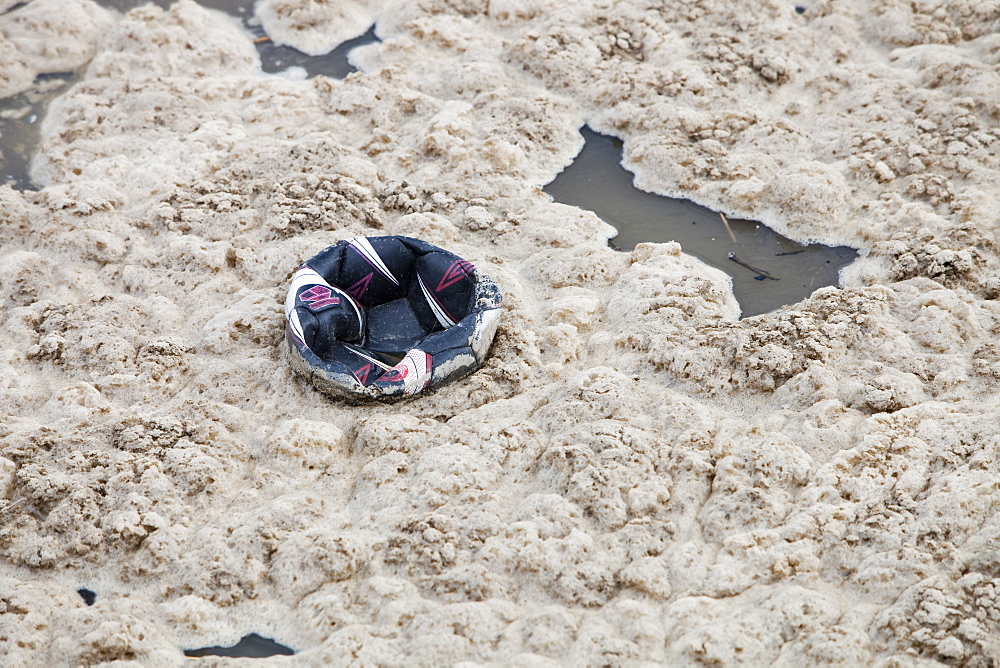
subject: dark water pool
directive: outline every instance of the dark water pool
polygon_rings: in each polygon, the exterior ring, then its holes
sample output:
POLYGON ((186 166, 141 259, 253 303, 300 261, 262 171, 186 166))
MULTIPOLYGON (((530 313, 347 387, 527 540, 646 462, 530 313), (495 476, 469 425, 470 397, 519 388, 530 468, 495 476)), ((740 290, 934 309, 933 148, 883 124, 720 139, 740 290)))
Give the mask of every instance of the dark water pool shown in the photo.
POLYGON ((293 655, 294 651, 290 648, 265 637, 253 633, 243 637, 236 645, 229 647, 210 647, 184 651, 185 656, 193 657, 216 656, 254 658, 264 658, 277 655, 293 655))
POLYGON ((734 293, 745 317, 768 312, 803 299, 820 287, 838 284, 838 272, 857 257, 856 251, 848 247, 831 247, 818 244, 803 245, 782 236, 759 222, 732 218, 725 219, 718 213, 689 201, 660 196, 637 189, 633 184, 634 175, 622 166, 622 142, 616 138, 600 134, 585 126, 581 131, 587 143, 573 163, 543 189, 557 201, 591 210, 619 231, 611 245, 629 251, 638 243, 676 241, 688 253, 732 276, 734 293))
POLYGON ((19 190, 37 190, 37 186, 31 182, 29 171, 30 162, 40 139, 40 124, 49 102, 65 92, 79 78, 76 73, 43 74, 36 79, 32 89, 17 95, 0 99, 0 186, 9 185, 19 190))
POLYGON ((91 606, 95 604, 97 594, 93 590, 86 588, 81 587, 76 591, 81 597, 87 606, 91 606))

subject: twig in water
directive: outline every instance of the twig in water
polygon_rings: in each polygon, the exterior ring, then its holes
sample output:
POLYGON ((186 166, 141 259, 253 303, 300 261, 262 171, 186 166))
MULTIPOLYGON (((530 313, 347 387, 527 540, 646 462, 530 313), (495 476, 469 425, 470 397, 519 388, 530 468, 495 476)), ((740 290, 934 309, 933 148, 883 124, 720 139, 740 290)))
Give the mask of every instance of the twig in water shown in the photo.
POLYGON ((727 257, 730 260, 758 274, 758 280, 768 279, 775 280, 780 280, 780 278, 775 277, 765 270, 755 267, 740 259, 732 252, 730 252, 727 257))
POLYGON ((731 239, 732 243, 736 243, 735 237, 732 231, 728 220, 726 216, 720 211, 719 214, 731 239))
POLYGON ((261 43, 266 42, 271 40, 272 39, 268 36, 266 35, 253 39, 253 43, 261 43))
POLYGON ((817 276, 823 271, 823 267, 822 267, 816 271, 811 278, 809 284, 809 289, 812 290, 813 288, 814 282, 817 276))
POLYGON ((774 255, 778 257, 783 256, 795 255, 806 252, 806 249, 801 249, 797 250, 777 253, 774 255))

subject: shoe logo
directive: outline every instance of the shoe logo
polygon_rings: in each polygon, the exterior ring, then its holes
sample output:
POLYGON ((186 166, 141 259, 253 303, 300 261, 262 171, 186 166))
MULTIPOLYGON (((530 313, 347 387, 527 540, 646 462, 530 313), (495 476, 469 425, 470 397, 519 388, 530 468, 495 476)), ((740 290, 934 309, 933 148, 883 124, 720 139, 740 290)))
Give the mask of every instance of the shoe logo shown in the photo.
POLYGON ((453 262, 447 269, 436 287, 435 292, 439 292, 444 289, 465 278, 469 277, 475 270, 474 264, 462 259, 453 262))
POLYGON ((360 300, 368 288, 375 272, 370 272, 364 277, 348 288, 347 287, 347 292, 355 298, 355 299, 360 300))
POLYGON ((367 381, 368 376, 371 370, 372 364, 367 364, 354 371, 354 374, 361 384, 364 385, 367 381))
POLYGON ((332 295, 332 290, 328 287, 320 285, 315 285, 310 288, 300 293, 299 297, 307 306, 311 311, 316 311, 328 306, 340 304, 340 298, 332 295))

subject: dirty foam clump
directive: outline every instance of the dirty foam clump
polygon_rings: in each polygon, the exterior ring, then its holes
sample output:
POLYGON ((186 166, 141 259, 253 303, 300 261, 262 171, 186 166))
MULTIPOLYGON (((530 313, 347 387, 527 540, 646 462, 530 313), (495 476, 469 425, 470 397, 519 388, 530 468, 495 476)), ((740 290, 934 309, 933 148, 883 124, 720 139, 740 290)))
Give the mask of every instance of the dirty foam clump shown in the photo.
POLYGON ((17 7, 0 14, 0 98, 11 96, 29 89, 37 75, 46 73, 69 72, 82 67, 95 55, 100 40, 114 22, 113 14, 90 0, 34 0, 21 7, 17 7))
MULTIPOLYGON (((138 8, 109 24, 87 23, 37 0, 0 18, 43 15, 60 46, 93 34, 85 77, 50 106, 32 175, 39 192, 0 191, 0 610, 16 643, 0 643, 0 664, 180 663, 184 649, 232 645, 251 632, 273 639, 314 663, 675 663, 985 665, 998 662, 997 513, 1000 292, 996 43, 987 11, 968 1, 932 7, 816 2, 801 13, 782 3, 618 3, 613 7, 530 1, 333 4, 302 0, 258 3, 258 13, 271 37, 310 52, 332 48, 376 21, 382 41, 354 51, 357 75, 296 81, 263 74, 250 35, 231 18, 188 1, 138 8), (343 237, 409 234, 453 251, 495 278, 505 295, 504 316, 488 359, 474 375, 408 403, 359 407, 331 402, 293 374, 282 348, 282 301, 298 262, 343 237), (580 151, 583 122, 623 139, 625 160, 641 187, 765 222, 791 238, 852 245, 863 256, 831 287, 777 311, 740 320, 728 278, 668 242, 619 253, 606 246, 614 230, 590 212, 551 202, 542 190, 580 151)), ((1 77, 35 76, 38 52, 8 36, 0 41, 1 77)))
POLYGON ((318 56, 328 53, 345 41, 362 36, 374 22, 382 3, 348 1, 333 3, 317 0, 302 2, 298 0, 259 0, 255 6, 255 12, 268 36, 277 44, 293 47, 310 56, 318 56))

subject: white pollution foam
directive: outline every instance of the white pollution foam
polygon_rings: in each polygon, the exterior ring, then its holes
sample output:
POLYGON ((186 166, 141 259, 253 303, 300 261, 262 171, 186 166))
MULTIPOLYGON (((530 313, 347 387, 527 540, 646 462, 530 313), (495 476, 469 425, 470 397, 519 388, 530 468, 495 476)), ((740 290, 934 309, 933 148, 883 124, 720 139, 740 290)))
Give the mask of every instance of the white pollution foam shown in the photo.
MULTIPOLYGON (((781 2, 560 3, 539 1, 354 3, 350 12, 376 18, 382 42, 365 46, 354 61, 365 70, 342 81, 264 76, 249 34, 221 15, 182 0, 166 11, 150 5, 82 30, 62 22, 69 14, 36 0, 27 9, 91 60, 85 78, 51 107, 33 174, 39 193, 0 188, 0 599, 2 664, 180 663, 181 649, 228 643, 253 631, 295 648, 304 663, 535 663, 985 664, 1000 660, 998 460, 1000 325, 997 13, 981 2, 814 2, 802 16, 781 2), (343 237, 392 233, 420 237, 471 260, 501 284, 506 304, 491 359, 467 379, 406 403, 355 407, 331 402, 293 374, 282 351, 282 298, 298 262, 343 237), (852 245, 864 255, 842 283, 771 314, 740 320, 728 279, 671 244, 644 244, 627 254, 606 247, 610 227, 588 212, 550 202, 541 190, 578 152, 582 122, 624 138, 626 163, 643 186, 767 223, 791 238, 852 245), (91 608, 75 592, 82 585, 98 594, 91 608)), ((262 2, 267 28, 305 51, 330 48, 365 27, 334 28, 322 2, 262 2)), ((0 73, 44 71, 6 31, 14 12, 0 18, 0 73)))
POLYGON ((17 0, 5 0, 0 3, 0 76, 0 98, 11 96, 29 89, 38 74, 72 71, 86 64, 95 54, 101 37, 114 23, 113 14, 89 0, 34 0, 16 9, 17 0))

